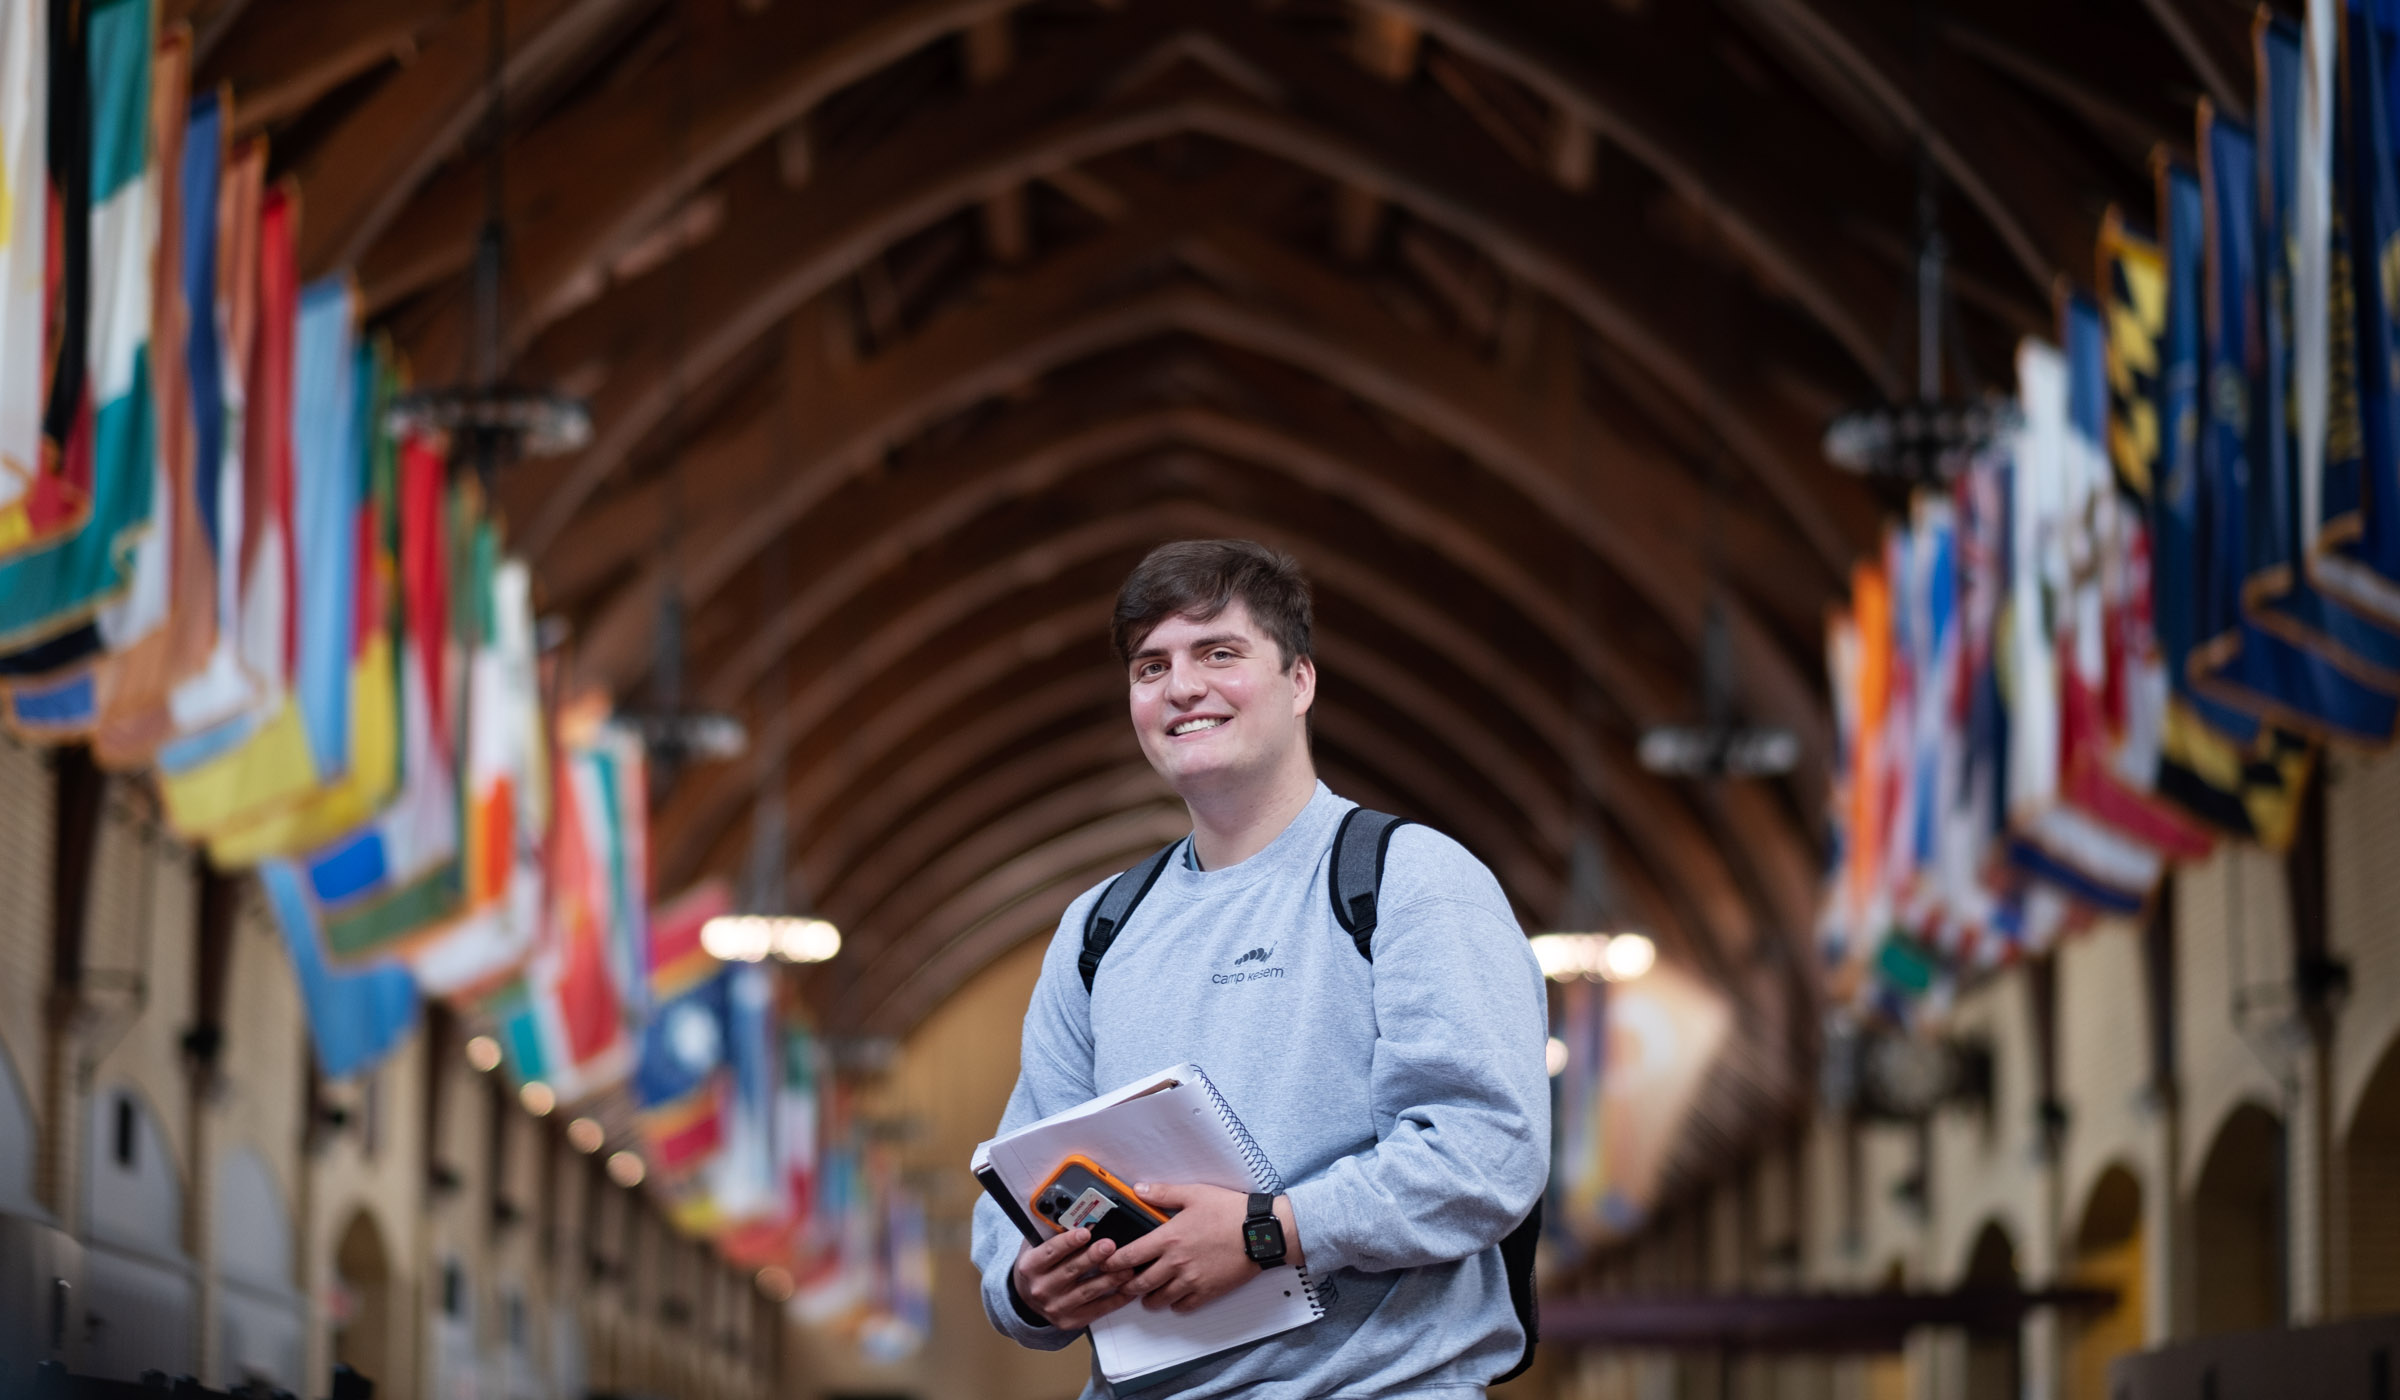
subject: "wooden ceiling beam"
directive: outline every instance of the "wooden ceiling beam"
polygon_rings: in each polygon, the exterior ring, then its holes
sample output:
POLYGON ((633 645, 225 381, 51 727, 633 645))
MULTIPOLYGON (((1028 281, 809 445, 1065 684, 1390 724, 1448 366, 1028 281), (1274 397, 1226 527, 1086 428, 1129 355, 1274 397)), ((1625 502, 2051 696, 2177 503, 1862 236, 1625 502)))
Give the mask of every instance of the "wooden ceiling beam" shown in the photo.
MULTIPOLYGON (((488 26, 482 3, 457 10, 426 35, 410 61, 306 155, 296 170, 307 214, 300 228, 299 259, 311 279, 352 265, 388 229, 431 173, 460 150, 487 120, 488 26)), ((647 0, 508 0, 504 91, 516 98, 546 79, 647 0)))
MULTIPOLYGON (((694 304, 727 309, 692 318, 701 329, 686 352, 695 374, 895 238, 1007 181, 1179 131, 1205 132, 1382 192, 1486 251, 1511 271, 1558 297, 1720 430, 1734 454, 1755 472, 1833 572, 1872 536, 1873 509, 1858 485, 1814 461, 1817 424, 1796 418, 1733 343, 1693 320, 1689 297, 1718 275, 1642 235, 1637 217, 1613 217, 1522 169, 1501 169, 1384 85, 1235 7, 1204 7, 1191 23, 1213 36, 1227 29, 1306 113, 1267 107, 1245 89, 1137 90, 1082 116, 1057 117, 1057 103, 1032 105, 1018 83, 1032 84, 1032 65, 884 145, 840 179, 828 171, 782 208, 759 211, 775 238, 775 272, 745 278, 718 298, 695 289, 694 304)), ((524 539, 537 553, 663 414, 666 373, 653 335, 611 379, 596 443, 575 464, 530 474, 528 490, 544 499, 524 539)), ((1139 39, 1144 32, 1112 26, 1162 22, 1174 6, 1144 6, 1111 23, 1112 39, 1139 39)), ((1772 316, 1772 308, 1736 299, 1741 315, 1772 316)))
POLYGON ((442 17, 452 0, 311 0, 307 3, 240 7, 220 34, 195 90, 230 84, 235 91, 234 114, 241 129, 249 131, 290 118, 335 87, 386 60, 411 53, 419 36, 442 17))
MULTIPOLYGON (((673 61, 706 78, 688 96, 675 81, 647 82, 588 98, 511 143, 510 212, 520 333, 528 336, 558 316, 577 288, 711 176, 810 112, 823 98, 934 41, 1009 8, 1016 0, 811 0, 734 16, 691 37, 697 48, 673 61)), ((371 312, 467 267, 482 214, 484 170, 480 158, 463 161, 421 191, 406 222, 371 249, 358 268, 363 302, 371 312)))
POLYGON ((1899 309, 1900 284, 1850 246, 1853 224, 1871 218, 1862 201, 1838 193, 1859 188, 1857 153, 1841 152, 1840 131, 1787 104, 1735 106, 1736 83, 1711 78, 1703 65, 1711 50, 1682 32, 1672 42, 1656 33, 1674 15, 1662 10, 1609 22, 1628 31, 1609 42, 1581 41, 1542 7, 1480 4, 1472 0, 1390 0, 1442 43, 1516 79, 1552 103, 1558 116, 1548 159, 1561 185, 1576 191, 1589 184, 1596 138, 1632 157, 1705 212, 1747 259, 1809 311, 1886 394, 1901 392, 1903 374, 1890 358, 1888 324, 1899 309), (1651 42, 1635 42, 1634 25, 1651 32, 1651 42))
MULTIPOLYGON (((1313 288, 1262 264, 1262 244, 1233 260, 1257 271, 1289 322, 1195 289, 1177 289, 1082 316, 1086 267, 1064 259, 1037 273, 1024 300, 998 299, 943 323, 899 353, 863 366, 851 392, 816 419, 825 449, 794 452, 788 477, 777 493, 694 533, 710 543, 677 562, 677 576, 697 602, 777 533, 914 426, 1074 358, 1171 330, 1186 331, 1307 367, 1461 447, 1570 527, 1619 571, 1694 645, 1707 588, 1696 552, 1673 547, 1697 542, 1691 528, 1707 511, 1688 478, 1629 453, 1611 457, 1606 430, 1588 424, 1584 446, 1595 448, 1613 497, 1605 510, 1559 473, 1570 447, 1537 436, 1531 426, 1544 416, 1477 362, 1425 341, 1395 337, 1381 314, 1347 299, 1347 288, 1313 288), (1682 524, 1666 536, 1641 522, 1682 524)), ((592 679, 620 688, 638 674, 654 611, 648 604, 667 565, 660 559, 595 622, 588 635, 583 666, 592 679)), ((1812 688, 1746 616, 1736 622, 1746 675, 1762 706, 1821 746, 1824 714, 1812 688)), ((1238 231, 1219 229, 1209 239, 1239 238, 1238 231)))
POLYGON ((1937 83, 1904 57, 1907 41, 1881 31, 1853 7, 1826 0, 1740 0, 1771 19, 1767 29, 1779 43, 1809 47, 1800 71, 1833 71, 1850 85, 1849 93, 1925 143, 1945 182, 1965 195, 2018 264, 2037 295, 2046 297, 2061 271, 2082 271, 2097 220, 2082 207, 2084 191, 2107 188, 2074 153, 2035 139, 2041 124, 2017 96, 1965 64, 1944 64, 1937 83), (1938 111, 1922 100, 1928 87, 1940 92, 1938 111))

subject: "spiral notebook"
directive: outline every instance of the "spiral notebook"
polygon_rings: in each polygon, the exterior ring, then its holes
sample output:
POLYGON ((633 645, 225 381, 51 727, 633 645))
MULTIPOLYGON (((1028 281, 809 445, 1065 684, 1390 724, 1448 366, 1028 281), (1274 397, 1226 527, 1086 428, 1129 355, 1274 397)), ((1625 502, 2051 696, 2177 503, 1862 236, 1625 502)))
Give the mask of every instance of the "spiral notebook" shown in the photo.
MULTIPOLYGON (((1066 1156, 1082 1153, 1124 1180, 1203 1184, 1246 1192, 1282 1193, 1283 1180, 1200 1067, 1185 1064, 1148 1076, 1082 1105, 978 1146, 971 1167, 984 1188, 1030 1242, 1038 1244, 1057 1232, 1027 1209, 1033 1194, 1066 1156)), ((1091 1337, 1101 1373, 1120 1396, 1154 1385, 1220 1354, 1320 1319, 1325 1311, 1308 1276, 1288 1264, 1261 1272, 1230 1293, 1186 1315, 1132 1304, 1093 1323, 1091 1337)))

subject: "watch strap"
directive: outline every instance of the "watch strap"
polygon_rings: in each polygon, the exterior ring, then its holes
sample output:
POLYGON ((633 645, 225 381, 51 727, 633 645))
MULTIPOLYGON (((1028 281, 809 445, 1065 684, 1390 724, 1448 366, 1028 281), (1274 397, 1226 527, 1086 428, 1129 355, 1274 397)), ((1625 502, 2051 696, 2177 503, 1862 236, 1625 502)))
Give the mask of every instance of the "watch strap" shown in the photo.
POLYGON ((1263 1193, 1249 1193, 1247 1200, 1247 1218, 1255 1219, 1273 1214, 1273 1195, 1263 1193))

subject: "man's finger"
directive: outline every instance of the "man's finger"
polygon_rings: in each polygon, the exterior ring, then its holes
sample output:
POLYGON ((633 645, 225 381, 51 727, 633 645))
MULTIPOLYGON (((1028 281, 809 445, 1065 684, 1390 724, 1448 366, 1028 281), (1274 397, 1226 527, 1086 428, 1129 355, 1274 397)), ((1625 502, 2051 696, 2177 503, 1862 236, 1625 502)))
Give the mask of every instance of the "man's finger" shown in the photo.
POLYGON ((1116 1280, 1104 1275, 1081 1283, 1068 1292, 1061 1301, 1062 1310, 1076 1311, 1118 1290, 1116 1280))
POLYGON ((1062 1232, 1034 1248, 1032 1254, 1040 1261, 1036 1267, 1047 1268, 1079 1249, 1090 1241, 1089 1229, 1079 1228, 1062 1232))
POLYGON ((1138 1196, 1146 1202, 1170 1213, 1184 1207, 1188 1198, 1186 1190, 1182 1185, 1167 1183, 1138 1183, 1135 1189, 1138 1196))
POLYGON ((1144 1268, 1155 1261, 1167 1247, 1161 1230, 1155 1230, 1112 1250, 1108 1267, 1117 1272, 1144 1268))

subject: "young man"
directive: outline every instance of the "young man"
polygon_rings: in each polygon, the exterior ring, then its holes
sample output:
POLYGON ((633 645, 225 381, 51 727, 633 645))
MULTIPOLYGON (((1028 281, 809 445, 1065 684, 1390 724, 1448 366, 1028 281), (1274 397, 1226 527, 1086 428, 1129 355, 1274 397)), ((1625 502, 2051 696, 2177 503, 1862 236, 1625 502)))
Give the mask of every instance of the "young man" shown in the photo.
MULTIPOLYGON (((1119 932, 1087 992, 1078 967, 1085 921, 1103 886, 1083 894, 1061 919, 1024 1021, 1020 1075, 1000 1126, 1005 1132, 1187 1059, 1206 1069, 1290 1187, 1271 1202, 1286 1258, 1330 1289, 1326 1318, 1210 1362, 1145 1394, 1359 1399, 1474 1394, 1516 1362, 1523 1344, 1497 1245, 1542 1194, 1549 1152, 1544 996, 1539 970, 1494 876, 1455 842, 1421 825, 1399 827, 1389 845, 1370 964, 1332 915, 1326 866, 1338 823, 1353 806, 1316 780, 1306 724, 1316 689, 1308 589, 1292 560, 1247 541, 1190 541, 1160 547, 1138 566, 1118 595, 1111 640, 1127 669, 1132 723, 1145 756, 1187 804, 1194 829, 1119 932)), ((1261 1268, 1244 1244, 1249 1197, 1214 1187, 1161 1181, 1135 1186, 1173 1219, 1122 1251, 1077 1229, 1031 1248, 987 1198, 976 1205, 973 1250, 994 1326, 1029 1348, 1064 1348, 1093 1321, 1123 1306, 1191 1308, 1227 1293, 1261 1268)), ((1085 1397, 1108 1394, 1097 1374, 1085 1397)))

